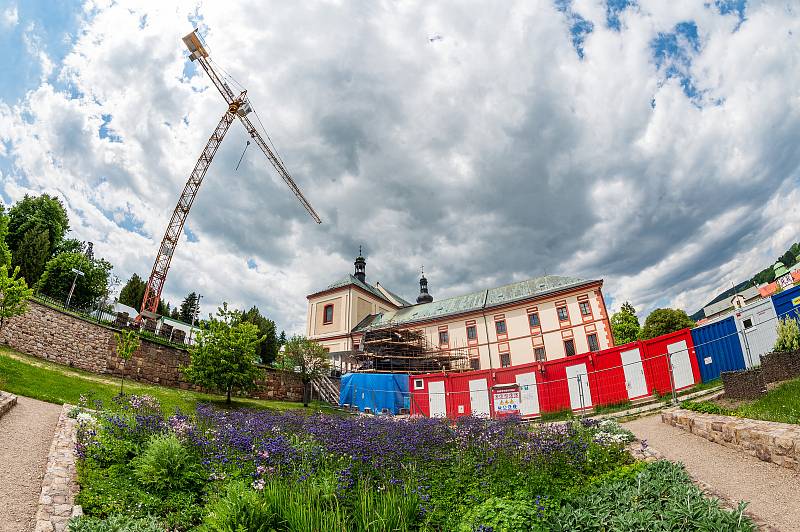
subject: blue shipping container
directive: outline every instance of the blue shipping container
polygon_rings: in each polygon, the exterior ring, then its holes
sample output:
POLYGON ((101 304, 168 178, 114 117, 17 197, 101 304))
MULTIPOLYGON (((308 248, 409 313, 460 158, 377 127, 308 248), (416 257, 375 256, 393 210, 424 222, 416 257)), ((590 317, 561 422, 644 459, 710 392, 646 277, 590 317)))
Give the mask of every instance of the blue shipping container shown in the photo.
POLYGON ((777 316, 781 318, 788 316, 794 317, 796 319, 800 319, 800 285, 799 285, 775 294, 771 297, 777 316))
POLYGON ((691 333, 702 381, 707 382, 720 377, 721 372, 745 369, 746 365, 739 334, 733 316, 725 319, 692 329, 691 333))
POLYGON ((339 406, 346 404, 357 406, 361 412, 368 407, 372 413, 380 413, 385 409, 394 414, 399 414, 401 408, 408 409, 410 401, 409 386, 409 378, 407 374, 361 373, 349 373, 341 376, 339 406))

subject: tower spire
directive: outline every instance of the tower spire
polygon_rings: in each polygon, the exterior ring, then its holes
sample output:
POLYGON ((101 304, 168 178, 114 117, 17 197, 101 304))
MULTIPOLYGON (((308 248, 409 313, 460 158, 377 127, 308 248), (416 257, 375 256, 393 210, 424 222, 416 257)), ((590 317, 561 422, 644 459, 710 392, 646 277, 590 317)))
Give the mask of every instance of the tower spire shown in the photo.
POLYGON ((354 277, 355 277, 364 284, 366 277, 365 271, 366 261, 362 254, 362 247, 360 244, 359 249, 359 254, 354 263, 355 267, 354 277))
POLYGON ((424 264, 421 268, 421 277, 419 281, 420 287, 420 293, 417 298, 417 304, 425 303, 429 303, 433 301, 433 297, 429 294, 428 289, 427 280, 424 275, 424 264))

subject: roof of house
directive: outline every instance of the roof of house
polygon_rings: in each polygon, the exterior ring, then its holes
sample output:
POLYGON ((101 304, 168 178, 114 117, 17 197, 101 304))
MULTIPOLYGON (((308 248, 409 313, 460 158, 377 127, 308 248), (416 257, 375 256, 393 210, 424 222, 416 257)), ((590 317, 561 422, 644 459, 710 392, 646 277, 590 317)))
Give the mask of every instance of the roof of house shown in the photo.
POLYGON ((377 288, 369 284, 361 281, 352 274, 350 274, 332 283, 322 290, 314 294, 324 292, 338 288, 354 285, 368 292, 376 297, 393 305, 395 303, 391 301, 377 288))
POLYGON ((388 294, 398 302, 404 307, 413 305, 414 304, 406 300, 392 291, 386 288, 385 286, 381 285, 381 289, 388 293, 388 294))
POLYGON ((396 310, 369 316, 356 326, 354 331, 428 320, 489 308, 509 303, 546 295, 550 293, 599 281, 586 280, 577 278, 548 275, 464 295, 401 308, 396 310))

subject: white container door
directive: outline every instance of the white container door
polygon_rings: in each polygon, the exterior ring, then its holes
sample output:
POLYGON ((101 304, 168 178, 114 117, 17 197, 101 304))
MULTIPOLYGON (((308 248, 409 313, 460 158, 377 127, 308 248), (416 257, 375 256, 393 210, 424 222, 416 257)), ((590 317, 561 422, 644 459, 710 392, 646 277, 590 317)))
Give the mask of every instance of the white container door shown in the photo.
POLYGON ((428 392, 430 417, 446 417, 445 385, 444 381, 428 382, 428 392))
POLYGON ((535 372, 516 375, 516 381, 520 388, 521 405, 520 406, 520 415, 525 416, 538 414, 540 410, 538 391, 535 372))
POLYGON ((626 384, 626 387, 629 399, 633 399, 647 395, 647 387, 639 348, 620 352, 626 384))
POLYGON ((471 414, 474 416, 488 417, 490 413, 488 388, 486 379, 469 380, 470 402, 471 414))
POLYGON ((737 328, 744 336, 742 344, 745 361, 747 367, 759 366, 761 355, 771 352, 777 339, 777 325, 776 314, 770 299, 750 309, 742 309, 736 316, 737 328))
POLYGON ((577 364, 566 368, 571 407, 574 410, 592 406, 592 402, 587 372, 585 364, 577 364))
POLYGON ((667 349, 672 361, 673 375, 676 390, 682 388, 695 384, 691 365, 689 352, 685 340, 667 345, 667 349))

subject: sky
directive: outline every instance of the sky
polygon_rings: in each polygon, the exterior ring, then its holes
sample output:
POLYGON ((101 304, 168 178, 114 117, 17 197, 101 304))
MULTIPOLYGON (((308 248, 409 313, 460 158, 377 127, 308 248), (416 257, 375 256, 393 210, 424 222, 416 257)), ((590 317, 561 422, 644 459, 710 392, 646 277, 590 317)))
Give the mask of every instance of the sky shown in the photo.
POLYGON ((774 262, 800 235, 800 149, 800 10, 793 1, 697 0, 530 0, 502 2, 326 1, 313 2, 0 0, 0 200, 8 205, 28 194, 52 193, 64 202, 71 220, 71 237, 94 242, 95 254, 108 259, 123 282, 134 272, 146 278, 179 193, 226 106, 204 72, 191 62, 180 38, 197 27, 216 65, 243 86, 290 173, 324 221, 316 225, 254 145, 235 169, 248 137, 239 123, 233 124, 215 158, 193 206, 166 283, 164 297, 175 305, 190 291, 201 292, 204 315, 225 301, 238 309, 255 305, 287 332, 304 332, 308 295, 351 272, 360 244, 367 259, 367 278, 413 301, 422 264, 435 300, 547 274, 603 279, 605 299, 613 312, 627 299, 644 315, 664 305, 694 312, 716 294, 774 262))

